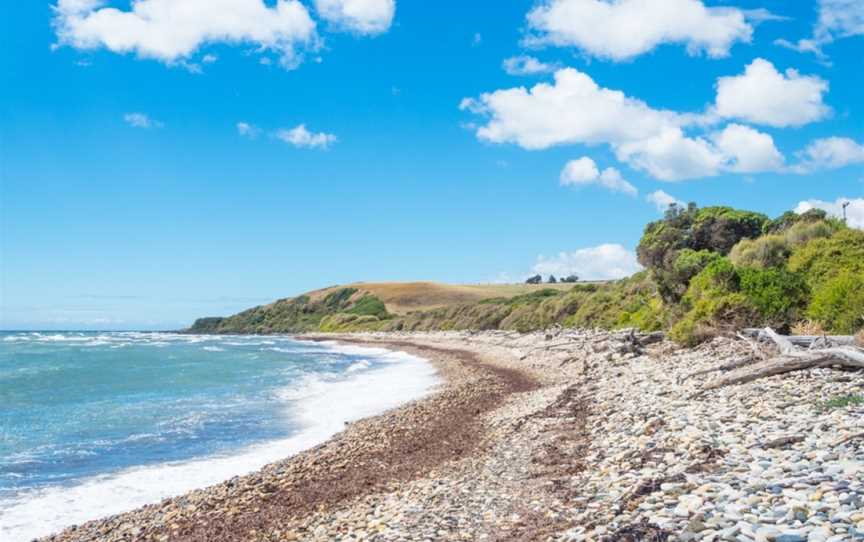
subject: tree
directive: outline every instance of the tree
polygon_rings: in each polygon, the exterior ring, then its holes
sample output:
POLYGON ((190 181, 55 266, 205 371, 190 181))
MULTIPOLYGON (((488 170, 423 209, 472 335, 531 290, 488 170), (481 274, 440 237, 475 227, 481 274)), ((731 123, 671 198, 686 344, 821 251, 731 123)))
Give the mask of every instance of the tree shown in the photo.
POLYGON ((542 281, 542 276, 538 274, 527 279, 526 282, 528 284, 540 284, 542 281))
POLYGON ((550 275, 548 281, 548 283, 552 284, 557 283, 557 280, 555 276, 554 275, 550 275))
POLYGON ((579 277, 576 274, 572 274, 568 276, 561 279, 560 278, 560 282, 567 283, 575 283, 579 281, 579 277))

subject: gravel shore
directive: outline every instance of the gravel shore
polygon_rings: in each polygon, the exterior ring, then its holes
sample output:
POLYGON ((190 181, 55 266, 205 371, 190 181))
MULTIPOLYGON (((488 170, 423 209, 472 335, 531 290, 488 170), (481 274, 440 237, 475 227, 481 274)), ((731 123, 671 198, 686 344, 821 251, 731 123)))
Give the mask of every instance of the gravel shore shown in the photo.
POLYGON ((750 347, 742 341, 721 338, 695 349, 680 349, 667 342, 650 345, 645 352, 628 353, 626 333, 562 330, 533 334, 498 332, 391 333, 325 337, 357 343, 370 343, 423 356, 435 364, 446 383, 432 395, 376 417, 353 423, 330 441, 254 473, 131 512, 88 523, 47 538, 53 541, 117 541, 462 540, 723 541, 834 542, 864 539, 864 438, 847 438, 864 431, 863 374, 820 368, 694 394, 719 373, 696 374, 747 355, 750 347))

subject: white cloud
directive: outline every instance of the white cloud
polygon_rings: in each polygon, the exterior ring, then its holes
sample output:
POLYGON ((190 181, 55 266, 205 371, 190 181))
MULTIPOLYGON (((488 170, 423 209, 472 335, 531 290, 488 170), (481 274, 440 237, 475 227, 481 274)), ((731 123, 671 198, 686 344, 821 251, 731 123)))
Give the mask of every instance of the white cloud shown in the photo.
POLYGON ((506 73, 510 75, 529 75, 554 72, 557 68, 557 65, 545 63, 532 56, 525 55, 521 55, 508 58, 503 61, 502 66, 506 73))
POLYGON ((802 76, 795 70, 789 69, 783 74, 777 71, 773 64, 765 59, 757 58, 747 67, 742 75, 718 78, 715 111, 721 117, 742 119, 755 123, 779 127, 798 126, 823 119, 829 115, 831 111, 823 102, 823 94, 828 91, 829 84, 817 76, 802 76))
POLYGON ((138 112, 133 112, 124 114, 123 118, 126 123, 131 126, 137 128, 149 129, 152 128, 159 128, 163 126, 163 123, 153 119, 146 114, 138 112))
POLYGON ((483 39, 481 34, 478 32, 473 35, 472 42, 472 46, 478 46, 482 43, 483 39))
POLYGON ((813 37, 802 39, 795 43, 782 39, 775 42, 779 45, 802 52, 814 53, 820 57, 824 56, 822 47, 836 40, 848 37, 864 35, 864 4, 859 0, 819 0, 819 17, 813 31, 813 37))
POLYGON ((610 167, 600 172, 592 159, 587 156, 568 162, 560 173, 560 184, 567 186, 582 186, 596 184, 615 192, 620 192, 635 197, 639 192, 634 186, 625 180, 617 169, 610 167))
POLYGON ((673 204, 674 204, 680 207, 686 206, 684 202, 661 190, 658 190, 646 196, 646 201, 653 203, 659 212, 664 212, 673 204))
MULTIPOLYGON (((526 40, 528 45, 574 46, 593 56, 619 61, 630 59, 647 52, 664 43, 678 43, 686 45, 688 53, 694 55, 704 51, 710 57, 726 57, 735 42, 750 42, 754 30, 747 20, 747 12, 730 7, 707 7, 699 0, 544 0, 527 14, 528 26, 537 33, 526 40)), ((764 21, 764 13, 758 13, 760 19, 764 21)))
POLYGON ((554 84, 540 83, 529 89, 520 87, 485 93, 477 99, 468 98, 462 101, 461 108, 491 117, 487 124, 476 129, 478 138, 495 143, 515 143, 527 149, 544 149, 555 145, 579 143, 598 143, 640 140, 653 135, 665 128, 678 126, 678 116, 672 112, 652 109, 642 101, 627 97, 623 92, 600 87, 586 74, 572 68, 564 68, 554 73, 554 84))
POLYGON ((676 181, 718 175, 724 163, 724 157, 710 142, 702 138, 687 137, 680 128, 666 128, 654 135, 638 140, 619 144, 616 149, 616 156, 633 167, 644 170, 656 178, 665 181, 676 181))
POLYGON ((784 164, 784 158, 775 145, 771 136, 749 127, 737 124, 729 124, 723 131, 712 134, 712 140, 721 153, 725 156, 727 163, 724 169, 738 173, 750 173, 780 170, 784 164))
POLYGON ((338 140, 336 136, 332 134, 310 132, 303 123, 291 129, 280 129, 275 132, 275 137, 298 148, 326 149, 338 140))
POLYGON ((262 0, 137 0, 132 3, 129 11, 103 6, 102 0, 58 0, 55 10, 54 25, 60 44, 88 50, 104 47, 116 53, 134 53, 143 58, 152 58, 171 64, 179 64, 193 55, 202 46, 209 43, 240 43, 255 45, 261 50, 272 50, 280 55, 281 63, 285 68, 294 68, 301 60, 300 48, 318 46, 315 24, 305 7, 297 0, 278 0, 271 8, 262 0))
POLYGON ((795 173, 808 173, 820 170, 841 168, 848 165, 864 163, 864 145, 860 144, 849 138, 837 137, 830 137, 815 140, 808 145, 801 154, 801 162, 792 168, 795 173))
POLYGON ((207 54, 202 57, 202 63, 206 64, 210 64, 214 63, 218 61, 218 56, 211 54, 207 54))
POLYGON ((839 198, 834 202, 830 202, 814 199, 799 202, 795 210, 796 213, 800 214, 812 209, 821 209, 827 212, 831 216, 838 218, 843 218, 843 205, 848 203, 846 208, 847 224, 851 227, 860 229, 864 229, 864 198, 848 199, 850 198, 839 198))
POLYGON ((684 115, 672 111, 655 109, 619 91, 600 87, 586 74, 569 67, 555 72, 553 84, 540 83, 528 89, 522 87, 500 90, 463 100, 460 107, 487 118, 487 122, 475 128, 478 139, 496 143, 514 143, 526 149, 534 150, 567 144, 609 144, 618 159, 661 180, 674 181, 711 176, 724 172, 751 172, 776 170, 783 160, 769 135, 735 124, 728 126, 721 132, 704 137, 688 136, 683 129, 691 125, 705 124, 703 115, 684 115))
POLYGON ((242 136, 247 137, 251 139, 255 139, 260 135, 261 131, 258 127, 249 123, 240 121, 236 124, 237 132, 242 136))
POLYGON ((318 12, 323 18, 346 30, 368 35, 379 34, 387 31, 391 26, 395 11, 395 0, 315 0, 315 5, 318 12))
POLYGON ((532 273, 546 275, 566 276, 574 274, 585 280, 617 279, 627 277, 640 270, 636 255, 619 244, 603 244, 595 247, 581 249, 571 253, 561 252, 557 256, 549 258, 542 256, 538 257, 537 263, 532 267, 532 273))

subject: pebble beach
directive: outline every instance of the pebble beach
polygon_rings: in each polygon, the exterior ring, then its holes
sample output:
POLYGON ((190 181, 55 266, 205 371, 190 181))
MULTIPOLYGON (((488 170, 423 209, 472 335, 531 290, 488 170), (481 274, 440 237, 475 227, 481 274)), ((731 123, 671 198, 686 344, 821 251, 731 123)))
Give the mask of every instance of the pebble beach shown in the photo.
POLYGON ((332 540, 645 541, 832 542, 864 539, 864 439, 857 437, 864 429, 864 374, 821 367, 706 391, 701 389, 719 376, 716 367, 747 355, 752 347, 745 341, 723 337, 689 350, 661 340, 638 352, 628 352, 626 332, 559 330, 536 333, 486 332, 380 333, 306 337, 380 346, 421 356, 433 362, 444 382, 433 394, 380 415, 346 425, 345 430, 322 445, 270 465, 260 471, 125 513, 79 525, 42 540, 56 541, 251 541, 332 540))

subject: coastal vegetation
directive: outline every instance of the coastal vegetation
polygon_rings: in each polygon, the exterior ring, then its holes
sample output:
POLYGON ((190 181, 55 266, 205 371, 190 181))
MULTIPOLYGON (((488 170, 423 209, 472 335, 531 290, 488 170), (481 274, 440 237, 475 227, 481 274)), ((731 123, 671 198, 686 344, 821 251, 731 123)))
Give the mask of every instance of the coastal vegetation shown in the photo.
POLYGON ((510 330, 524 332, 556 326, 605 329, 636 328, 643 331, 668 331, 671 338, 687 346, 745 327, 769 326, 784 332, 806 329, 822 333, 853 334, 864 328, 864 231, 856 230, 816 209, 802 214, 788 212, 774 219, 762 214, 728 207, 699 208, 694 203, 684 207, 672 206, 662 219, 647 225, 636 252, 644 270, 618 281, 587 283, 556 282, 515 285, 458 286, 429 283, 363 283, 326 289, 256 307, 227 318, 201 318, 189 330, 201 333, 291 333, 311 331, 357 331, 510 330))

